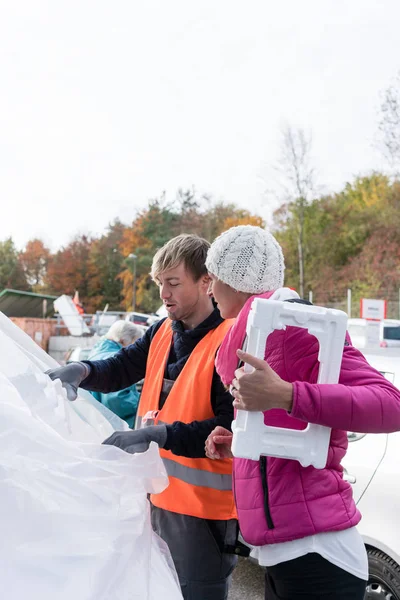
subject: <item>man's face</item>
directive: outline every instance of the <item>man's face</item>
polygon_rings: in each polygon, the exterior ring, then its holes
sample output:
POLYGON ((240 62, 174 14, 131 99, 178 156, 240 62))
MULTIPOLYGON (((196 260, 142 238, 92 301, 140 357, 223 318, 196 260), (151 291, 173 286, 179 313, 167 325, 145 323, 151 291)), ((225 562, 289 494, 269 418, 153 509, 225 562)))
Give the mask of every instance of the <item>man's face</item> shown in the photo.
POLYGON ((209 301, 207 292, 209 283, 209 279, 208 275, 201 276, 198 281, 194 281, 193 275, 185 269, 184 263, 180 263, 178 266, 168 269, 157 276, 157 281, 160 291, 160 296, 167 311, 169 317, 173 320, 180 320, 184 322, 190 322, 197 312, 203 311, 205 306, 209 301))

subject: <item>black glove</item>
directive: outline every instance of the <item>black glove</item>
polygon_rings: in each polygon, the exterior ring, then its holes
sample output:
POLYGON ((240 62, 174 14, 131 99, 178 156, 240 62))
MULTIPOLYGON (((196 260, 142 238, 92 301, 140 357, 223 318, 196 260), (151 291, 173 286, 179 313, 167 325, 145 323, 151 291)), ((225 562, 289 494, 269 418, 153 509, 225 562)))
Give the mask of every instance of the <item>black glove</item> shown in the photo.
POLYGON ((65 366, 50 370, 45 372, 52 380, 59 379, 66 391, 68 400, 73 401, 77 399, 77 390, 81 382, 88 376, 90 369, 88 365, 80 362, 74 362, 65 366))
POLYGON ((152 441, 156 442, 160 448, 163 448, 167 440, 167 427, 164 425, 157 425, 131 431, 121 431, 113 433, 110 437, 103 441, 103 444, 112 445, 116 446, 129 453, 133 454, 138 453, 142 453, 148 450, 149 446, 152 441))

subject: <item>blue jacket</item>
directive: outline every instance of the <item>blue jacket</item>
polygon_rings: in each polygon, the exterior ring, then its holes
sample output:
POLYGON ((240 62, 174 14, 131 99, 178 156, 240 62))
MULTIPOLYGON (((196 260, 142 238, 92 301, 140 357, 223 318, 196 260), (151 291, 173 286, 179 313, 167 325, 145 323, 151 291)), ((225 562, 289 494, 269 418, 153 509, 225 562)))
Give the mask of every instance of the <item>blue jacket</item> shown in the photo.
MULTIPOLYGON (((128 423, 132 429, 134 426, 139 399, 140 395, 135 384, 121 390, 107 393, 103 393, 95 391, 90 391, 94 398, 103 404, 110 410, 128 423)), ((107 359, 114 355, 121 350, 122 346, 118 343, 108 339, 104 338, 97 343, 93 348, 89 356, 89 360, 100 360, 107 359)))

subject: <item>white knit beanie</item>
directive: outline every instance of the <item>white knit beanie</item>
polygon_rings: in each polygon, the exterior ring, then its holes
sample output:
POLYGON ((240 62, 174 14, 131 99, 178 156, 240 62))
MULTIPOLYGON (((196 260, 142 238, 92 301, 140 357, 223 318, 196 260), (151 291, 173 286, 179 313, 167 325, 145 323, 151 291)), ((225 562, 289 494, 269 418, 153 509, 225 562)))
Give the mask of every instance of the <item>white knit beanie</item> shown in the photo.
POLYGON ((238 291, 254 294, 275 290, 283 286, 284 274, 284 259, 280 245, 272 235, 260 227, 247 225, 234 227, 224 232, 214 240, 207 254, 206 265, 208 271, 229 286, 238 291))

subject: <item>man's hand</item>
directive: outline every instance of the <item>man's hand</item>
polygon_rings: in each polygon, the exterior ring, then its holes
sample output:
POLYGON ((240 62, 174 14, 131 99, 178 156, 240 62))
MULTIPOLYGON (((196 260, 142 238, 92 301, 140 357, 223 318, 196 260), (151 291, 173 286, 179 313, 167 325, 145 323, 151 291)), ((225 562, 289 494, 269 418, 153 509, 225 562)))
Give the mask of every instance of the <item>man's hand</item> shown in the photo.
POLYGON ((232 405, 237 409, 251 411, 259 411, 263 412, 270 409, 280 408, 291 412, 293 401, 293 385, 281 379, 269 365, 266 361, 256 358, 251 355, 238 349, 237 354, 241 361, 248 364, 255 369, 250 373, 245 373, 243 367, 235 371, 235 378, 232 383, 231 392, 235 399, 232 405))
POLYGON ((232 442, 232 432, 228 430, 221 426, 217 426, 211 433, 208 437, 205 444, 205 448, 206 456, 211 459, 215 459, 232 458, 231 446, 232 442))
POLYGON ((62 382, 62 386, 66 389, 68 400, 73 401, 77 399, 77 390, 80 384, 88 375, 90 371, 89 367, 83 363, 79 362, 74 362, 65 366, 50 370, 45 373, 53 380, 58 379, 62 382))
POLYGON ((163 448, 167 440, 167 429, 165 425, 158 425, 141 428, 137 430, 129 431, 116 432, 102 442, 104 444, 116 446, 129 453, 133 454, 138 453, 142 453, 148 450, 149 446, 152 441, 156 442, 160 448, 163 448))

